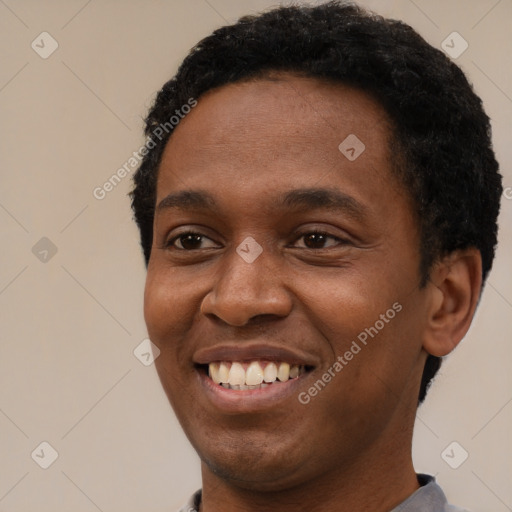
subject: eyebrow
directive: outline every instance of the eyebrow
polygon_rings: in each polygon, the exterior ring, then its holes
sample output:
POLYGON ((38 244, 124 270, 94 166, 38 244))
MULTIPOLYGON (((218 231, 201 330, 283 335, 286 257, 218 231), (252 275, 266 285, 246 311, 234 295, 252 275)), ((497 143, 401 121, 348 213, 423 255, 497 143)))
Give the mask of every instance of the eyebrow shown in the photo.
MULTIPOLYGON (((341 211, 359 220, 365 216, 366 208, 354 198, 338 190, 326 188, 302 188, 289 191, 278 196, 274 204, 275 208, 294 210, 304 209, 311 210, 323 209, 328 210, 341 211)), ((184 190, 177 192, 171 193, 162 199, 157 205, 156 212, 172 208, 185 210, 189 209, 202 210, 217 213, 219 208, 213 196, 204 190, 184 190)))

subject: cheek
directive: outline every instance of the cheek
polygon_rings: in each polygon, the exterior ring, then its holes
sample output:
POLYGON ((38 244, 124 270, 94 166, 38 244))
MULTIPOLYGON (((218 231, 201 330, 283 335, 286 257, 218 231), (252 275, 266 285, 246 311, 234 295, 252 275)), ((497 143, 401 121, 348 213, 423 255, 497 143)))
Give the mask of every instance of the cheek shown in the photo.
POLYGON ((418 313, 421 309, 421 293, 411 291, 413 280, 405 277, 401 280, 388 274, 367 272, 363 275, 348 272, 342 276, 338 268, 337 279, 322 279, 320 286, 318 280, 303 280, 303 290, 308 290, 301 299, 306 306, 310 321, 329 343, 330 355, 326 365, 333 365, 339 356, 344 357, 343 369, 334 370, 337 382, 344 381, 339 389, 346 393, 356 393, 370 401, 378 399, 387 393, 400 393, 407 380, 416 378, 416 370, 421 349, 422 318, 418 313))
POLYGON ((194 287, 181 282, 169 271, 163 272, 150 269, 147 276, 144 294, 144 315, 148 333, 150 340, 160 349, 160 356, 156 361, 159 373, 168 371, 169 375, 166 380, 171 378, 172 368, 185 367, 186 353, 186 335, 190 331, 196 312, 196 304, 194 294, 194 287))
POLYGON ((193 290, 189 283, 182 283, 178 275, 170 270, 157 269, 155 265, 148 268, 144 293, 144 315, 148 329, 156 334, 165 334, 166 332, 179 331, 180 326, 187 321, 187 314, 190 315, 190 303, 193 290))
POLYGON ((193 315, 190 305, 190 286, 187 287, 173 278, 172 271, 156 271, 150 268, 148 271, 144 293, 144 314, 149 338, 159 348, 160 352, 154 363, 163 388, 167 395, 173 408, 180 408, 180 403, 191 394, 189 388, 194 369, 187 358, 186 351, 186 334, 190 329, 193 315))
MULTIPOLYGON (((337 269, 330 275, 313 275, 309 278, 301 276, 301 293, 298 300, 304 304, 308 315, 312 315, 311 321, 324 335, 329 340, 339 340, 342 346, 332 347, 340 350, 344 349, 343 343, 348 343, 366 328, 374 325, 381 315, 386 313, 400 297, 400 292, 394 284, 384 278, 383 282, 378 282, 367 272, 357 272, 352 269, 337 269)), ((391 311, 390 316, 395 312, 391 311)))

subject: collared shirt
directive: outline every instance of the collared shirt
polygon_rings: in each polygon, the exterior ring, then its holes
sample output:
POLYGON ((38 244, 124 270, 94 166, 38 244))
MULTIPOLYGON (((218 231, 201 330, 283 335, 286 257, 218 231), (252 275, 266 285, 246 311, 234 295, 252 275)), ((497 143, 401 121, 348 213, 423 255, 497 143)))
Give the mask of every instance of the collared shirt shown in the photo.
MULTIPOLYGON (((421 487, 404 501, 389 512, 469 512, 466 510, 448 504, 445 494, 432 476, 421 474, 416 475, 421 487)), ((198 490, 191 498, 178 512, 198 512, 201 500, 201 490, 198 490)))

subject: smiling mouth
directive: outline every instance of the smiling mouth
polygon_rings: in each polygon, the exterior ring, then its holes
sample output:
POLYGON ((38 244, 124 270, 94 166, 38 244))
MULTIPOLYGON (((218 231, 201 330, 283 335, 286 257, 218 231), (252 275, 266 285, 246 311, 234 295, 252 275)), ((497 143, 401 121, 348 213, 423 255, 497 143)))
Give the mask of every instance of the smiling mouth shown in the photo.
POLYGON ((261 360, 243 361, 220 361, 212 362, 207 365, 199 365, 199 367, 214 383, 227 389, 238 390, 250 390, 263 388, 269 386, 279 385, 288 381, 296 379, 313 369, 312 366, 292 364, 285 362, 278 362, 261 360))

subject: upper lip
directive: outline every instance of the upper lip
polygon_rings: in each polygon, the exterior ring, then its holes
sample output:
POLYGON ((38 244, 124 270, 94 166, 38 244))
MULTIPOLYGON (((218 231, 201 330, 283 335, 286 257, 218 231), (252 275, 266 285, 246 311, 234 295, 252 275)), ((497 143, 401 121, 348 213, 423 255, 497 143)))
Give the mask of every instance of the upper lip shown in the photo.
POLYGON ((193 360, 195 364, 208 364, 215 361, 239 361, 266 360, 284 362, 297 365, 313 366, 317 366, 318 362, 315 357, 298 349, 263 343, 252 343, 244 341, 242 345, 238 342, 220 344, 211 347, 199 349, 194 353, 193 360))

